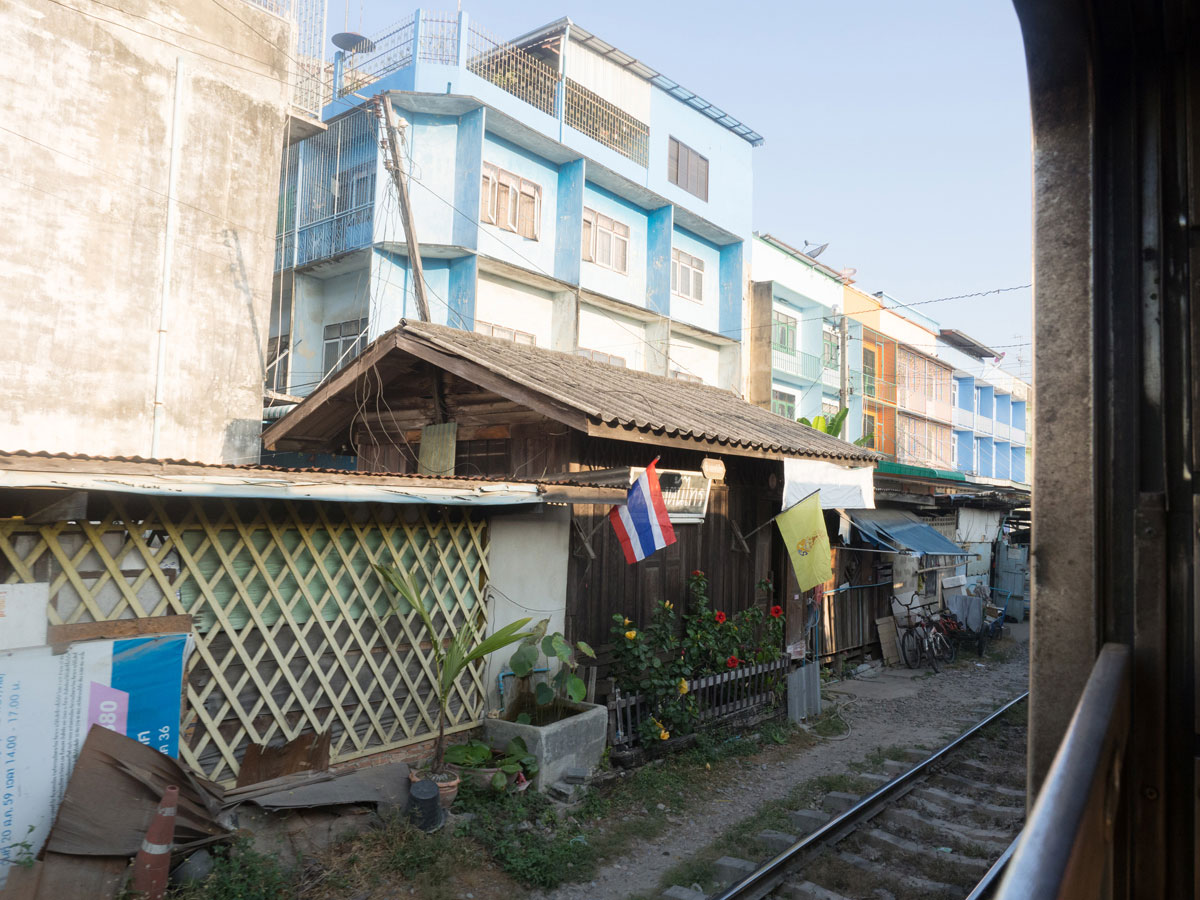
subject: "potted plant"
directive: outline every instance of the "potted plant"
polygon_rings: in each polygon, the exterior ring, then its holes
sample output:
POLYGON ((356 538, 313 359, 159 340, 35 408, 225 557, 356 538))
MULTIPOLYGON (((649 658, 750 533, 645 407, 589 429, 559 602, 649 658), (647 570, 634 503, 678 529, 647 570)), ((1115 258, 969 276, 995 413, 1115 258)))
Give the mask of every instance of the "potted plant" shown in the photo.
MULTIPOLYGON (((455 633, 445 648, 410 573, 395 567, 375 565, 376 570, 384 584, 396 594, 417 612, 430 639, 434 661, 434 685, 436 692, 439 716, 438 729, 431 766, 426 776, 438 783, 442 806, 448 808, 457 794, 460 778, 456 773, 447 769, 445 759, 445 735, 450 697, 457 679, 468 666, 498 650, 529 637, 533 633, 520 631, 531 619, 524 618, 502 627, 473 647, 469 644, 471 637, 466 629, 455 633)), ((421 776, 414 770, 410 776, 417 781, 421 776)), ((395 604, 398 614, 403 614, 399 604, 395 604)))
POLYGON ((485 731, 492 746, 501 746, 515 738, 520 738, 536 758, 539 767, 535 782, 539 791, 564 778, 568 769, 576 768, 590 770, 599 764, 607 739, 608 712, 604 706, 584 702, 587 687, 577 673, 579 654, 595 658, 594 650, 582 641, 573 646, 559 633, 545 634, 546 622, 542 622, 526 637, 510 661, 510 667, 519 680, 520 687, 514 700, 501 717, 485 719, 485 731), (543 653, 560 664, 549 681, 530 686, 530 679, 543 653))
POLYGON ((523 740, 518 737, 511 739, 503 751, 495 751, 484 741, 472 740, 465 744, 456 744, 446 748, 445 757, 447 767, 478 787, 490 787, 497 790, 505 790, 511 787, 518 791, 525 789, 538 772, 537 758, 529 752, 523 740))

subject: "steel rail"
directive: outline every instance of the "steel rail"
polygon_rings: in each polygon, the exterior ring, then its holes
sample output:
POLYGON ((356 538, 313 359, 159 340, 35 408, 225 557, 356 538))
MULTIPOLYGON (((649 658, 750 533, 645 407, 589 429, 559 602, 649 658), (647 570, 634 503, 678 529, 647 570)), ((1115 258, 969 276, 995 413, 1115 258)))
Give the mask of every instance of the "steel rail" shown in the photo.
POLYGON ((895 798, 905 793, 936 764, 958 748, 982 729, 991 724, 1028 697, 1027 690, 966 731, 954 740, 908 771, 872 793, 804 838, 778 854, 753 872, 715 896, 710 900, 754 900, 774 889, 783 880, 787 866, 802 856, 805 852, 822 844, 829 838, 870 818, 895 798))
POLYGON ((1024 832, 1022 831, 1013 840, 1008 847, 985 874, 965 900, 984 900, 984 898, 992 896, 993 891, 998 887, 998 880, 1004 873, 1011 859, 1024 832))

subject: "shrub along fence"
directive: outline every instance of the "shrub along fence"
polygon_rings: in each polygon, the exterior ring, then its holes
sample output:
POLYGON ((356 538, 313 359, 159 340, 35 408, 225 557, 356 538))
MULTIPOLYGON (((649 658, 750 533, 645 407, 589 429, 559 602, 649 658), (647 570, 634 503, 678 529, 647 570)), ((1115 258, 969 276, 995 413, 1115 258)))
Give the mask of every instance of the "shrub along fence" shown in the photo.
MULTIPOLYGON (((747 665, 722 673, 704 676, 688 681, 688 694, 695 698, 698 706, 698 723, 711 725, 739 717, 744 717, 773 707, 783 699, 790 660, 785 657, 771 662, 747 665)), ((625 695, 617 688, 608 702, 609 720, 608 742, 614 747, 628 747, 638 742, 640 725, 652 715, 648 704, 640 694, 625 695)))

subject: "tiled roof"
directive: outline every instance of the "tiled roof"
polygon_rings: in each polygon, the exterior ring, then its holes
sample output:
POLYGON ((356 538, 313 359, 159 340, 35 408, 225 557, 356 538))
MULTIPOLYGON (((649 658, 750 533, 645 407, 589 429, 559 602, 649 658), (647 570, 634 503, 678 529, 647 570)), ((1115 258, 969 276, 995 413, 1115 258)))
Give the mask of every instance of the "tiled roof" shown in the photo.
POLYGON ((591 422, 675 437, 793 457, 826 458, 867 463, 879 460, 878 454, 782 417, 745 401, 728 390, 601 363, 577 355, 524 345, 444 326, 406 320, 392 333, 459 357, 585 415, 591 422))

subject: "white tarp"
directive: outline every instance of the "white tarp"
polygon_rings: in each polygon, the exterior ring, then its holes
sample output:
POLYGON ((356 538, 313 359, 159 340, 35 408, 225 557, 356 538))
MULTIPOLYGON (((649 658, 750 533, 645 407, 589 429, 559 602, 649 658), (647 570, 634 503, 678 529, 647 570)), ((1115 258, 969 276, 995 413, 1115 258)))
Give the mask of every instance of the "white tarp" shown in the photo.
POLYGON ((998 510, 988 510, 968 508, 964 507, 958 510, 956 538, 959 542, 980 543, 990 543, 997 538, 1003 513, 998 510))
POLYGON ((819 490, 822 509, 874 509, 874 466, 851 468, 820 461, 799 459, 784 459, 784 485, 783 508, 787 509, 813 492, 819 490))

